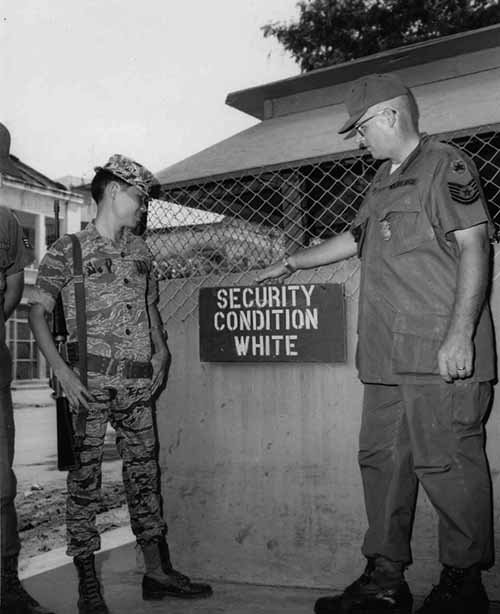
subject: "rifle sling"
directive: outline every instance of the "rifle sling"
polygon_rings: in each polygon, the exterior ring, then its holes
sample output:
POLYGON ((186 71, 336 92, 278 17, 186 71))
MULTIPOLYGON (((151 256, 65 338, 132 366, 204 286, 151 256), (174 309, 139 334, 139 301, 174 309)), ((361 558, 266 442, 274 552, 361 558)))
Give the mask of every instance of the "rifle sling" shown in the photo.
MULTIPOLYGON (((70 234, 73 250, 73 266, 77 336, 79 348, 79 358, 78 363, 80 379, 86 388, 88 384, 87 348, 86 306, 81 244, 78 238, 75 234, 70 234)), ((79 437, 83 438, 85 431, 86 414, 81 407, 77 415, 75 434, 79 437)))
POLYGON ((84 283, 81 245, 78 237, 74 234, 69 234, 73 247, 73 264, 74 282, 75 302, 76 318, 77 336, 79 347, 79 362, 80 378, 83 384, 87 387, 87 339, 85 290, 84 283))

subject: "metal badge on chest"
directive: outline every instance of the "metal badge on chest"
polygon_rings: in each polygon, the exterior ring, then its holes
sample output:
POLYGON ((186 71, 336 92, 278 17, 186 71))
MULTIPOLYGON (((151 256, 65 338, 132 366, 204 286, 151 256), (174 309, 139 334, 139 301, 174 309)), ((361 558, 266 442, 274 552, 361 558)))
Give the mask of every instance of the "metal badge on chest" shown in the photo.
POLYGON ((392 236, 391 227, 389 220, 385 219, 384 219, 379 222, 380 226, 380 231, 382 236, 385 241, 389 241, 390 240, 392 236))

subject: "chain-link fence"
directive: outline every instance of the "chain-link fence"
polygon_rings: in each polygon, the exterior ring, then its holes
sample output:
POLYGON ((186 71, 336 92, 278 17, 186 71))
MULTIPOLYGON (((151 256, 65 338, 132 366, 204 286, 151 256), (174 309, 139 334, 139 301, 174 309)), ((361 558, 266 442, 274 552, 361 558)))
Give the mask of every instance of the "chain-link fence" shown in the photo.
MULTIPOLYGON (((196 308, 192 295, 205 283, 208 276, 219 285, 234 284, 251 270, 261 268, 302 247, 310 245, 346 230, 355 216, 379 163, 360 151, 352 151, 325 158, 302 161, 286 165, 260 168, 240 173, 169 185, 163 191, 162 200, 152 202, 148 216, 148 226, 145 236, 156 261, 160 280, 177 280, 174 300, 167 308, 168 318, 176 315, 185 320, 196 308)), ((464 150, 476 162, 495 225, 500 226, 500 125, 494 125, 442 135, 442 140, 450 142, 464 150)), ((329 277, 336 276, 337 281, 345 281, 354 274, 353 266, 340 265, 329 269, 329 277), (345 275, 339 280, 338 272, 345 269, 345 275)), ((310 271, 311 279, 318 271, 310 271)))

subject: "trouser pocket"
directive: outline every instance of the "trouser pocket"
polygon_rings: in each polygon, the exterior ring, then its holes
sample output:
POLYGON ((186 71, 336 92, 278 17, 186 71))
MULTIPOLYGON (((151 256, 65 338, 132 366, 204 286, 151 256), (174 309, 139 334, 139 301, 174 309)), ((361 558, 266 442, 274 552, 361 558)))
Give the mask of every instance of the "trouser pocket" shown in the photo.
POLYGON ((421 315, 397 313, 393 327, 392 364, 394 374, 439 374, 438 353, 443 341, 448 325, 448 317, 432 314, 421 315))

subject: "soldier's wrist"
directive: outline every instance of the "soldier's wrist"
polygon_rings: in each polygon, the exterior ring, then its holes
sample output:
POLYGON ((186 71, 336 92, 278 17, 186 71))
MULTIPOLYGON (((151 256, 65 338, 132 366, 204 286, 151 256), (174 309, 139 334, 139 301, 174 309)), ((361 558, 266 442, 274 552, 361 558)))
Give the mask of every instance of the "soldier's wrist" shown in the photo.
POLYGON ((168 333, 166 329, 159 325, 154 325, 149 328, 149 330, 150 334, 156 331, 162 336, 165 341, 168 339, 168 333))
POLYGON ((296 267, 295 262, 292 261, 293 256, 285 256, 282 260, 282 265, 289 274, 294 273, 297 269, 297 265, 296 267))

